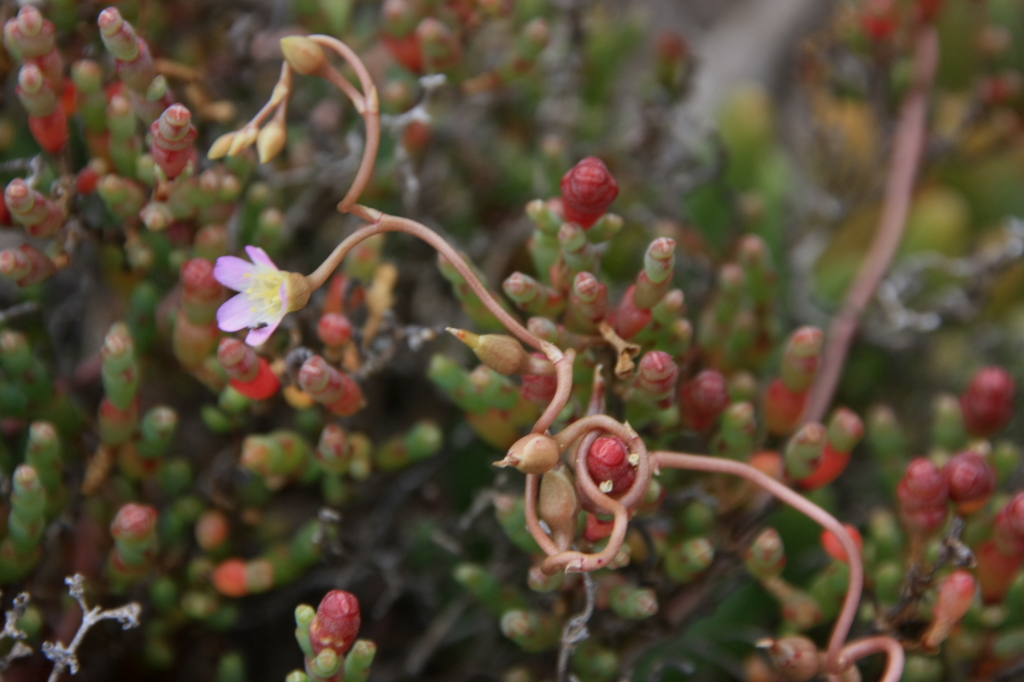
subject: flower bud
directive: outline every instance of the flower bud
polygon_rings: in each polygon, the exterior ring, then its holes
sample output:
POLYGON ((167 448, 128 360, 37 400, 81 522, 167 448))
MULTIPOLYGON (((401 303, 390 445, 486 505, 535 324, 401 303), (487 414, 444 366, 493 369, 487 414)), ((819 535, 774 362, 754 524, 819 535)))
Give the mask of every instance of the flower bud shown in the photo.
POLYGON ((237 132, 229 132, 217 138, 210 147, 207 156, 210 160, 216 160, 222 158, 227 155, 229 150, 233 144, 237 132))
POLYGON ((573 222, 586 229, 592 226, 600 216, 605 213, 618 194, 618 186, 615 180, 603 162, 595 157, 586 157, 564 175, 560 183, 563 213, 566 221, 573 222))
POLYGON ((819 673, 819 660, 817 648, 813 641, 805 637, 799 636, 790 636, 777 640, 764 640, 758 643, 759 647, 766 648, 774 666, 784 679, 790 682, 809 682, 819 673))
POLYGON ((574 479, 565 464, 559 463, 556 467, 544 473, 541 479, 538 506, 538 513, 551 530, 552 539, 561 552, 570 549, 575 535, 580 504, 574 479))
POLYGON ((287 134, 284 126, 277 119, 273 119, 259 131, 256 141, 256 145, 260 163, 267 163, 277 156, 283 150, 287 140, 287 134))
POLYGON ((503 375, 526 373, 534 375, 554 375, 554 366, 542 355, 537 358, 526 352, 518 340, 508 335, 496 334, 477 335, 467 331, 448 327, 447 331, 471 348, 484 365, 503 375))
POLYGON ((985 367, 976 373, 960 399, 964 422, 968 432, 975 436, 986 437, 1002 429, 1012 418, 1014 409, 1015 383, 1012 377, 1001 367, 985 367))
POLYGON ((553 469, 560 459, 560 453, 557 443, 549 436, 542 434, 528 434, 514 443, 509 449, 504 459, 494 464, 499 467, 512 466, 525 474, 541 474, 553 469))
POLYGON ((327 66, 327 60, 320 46, 308 37, 300 36, 288 36, 280 40, 280 47, 285 60, 298 73, 304 75, 315 75, 327 66))
POLYGON ((943 467, 942 473, 948 484, 950 501, 952 501, 958 514, 964 516, 978 511, 985 507, 994 492, 996 485, 996 471, 980 453, 966 451, 955 456, 943 467))

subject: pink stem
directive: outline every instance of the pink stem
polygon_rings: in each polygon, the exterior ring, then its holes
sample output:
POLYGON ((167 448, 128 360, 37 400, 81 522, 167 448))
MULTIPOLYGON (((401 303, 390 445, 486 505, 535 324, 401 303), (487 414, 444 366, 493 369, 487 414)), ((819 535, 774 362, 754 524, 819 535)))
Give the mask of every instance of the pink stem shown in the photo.
MULTIPOLYGON (((379 146, 380 138, 379 100, 376 88, 365 66, 357 54, 344 43, 330 36, 324 35, 312 35, 308 37, 317 43, 331 48, 353 67, 359 80, 363 93, 362 101, 352 99, 364 120, 366 127, 366 141, 360 165, 352 185, 346 195, 339 203, 337 209, 343 213, 349 212, 358 200, 370 179, 379 146)), ((347 89, 334 79, 329 77, 332 83, 348 93, 347 89)), ((343 80, 338 73, 338 79, 343 80)))
POLYGON ((842 524, 824 510, 781 483, 748 464, 736 461, 697 455, 659 451, 651 453, 655 471, 662 467, 701 471, 733 475, 749 480, 829 530, 836 536, 849 558, 850 575, 848 588, 839 617, 835 623, 829 643, 826 666, 830 674, 840 675, 844 667, 841 657, 842 648, 855 617, 863 586, 863 566, 858 548, 842 524))
POLYGON ((903 648, 897 640, 886 636, 876 636, 855 641, 845 646, 842 651, 842 658, 845 663, 844 667, 851 665, 861 658, 878 653, 885 653, 888 659, 884 673, 879 682, 899 682, 903 672, 905 655, 903 648))
POLYGON ((557 384, 555 396, 535 426, 533 431, 540 433, 547 429, 564 407, 569 397, 572 383, 572 364, 576 353, 570 349, 564 353, 556 346, 535 336, 505 310, 477 277, 458 252, 436 233, 420 223, 407 219, 385 214, 379 211, 357 204, 350 211, 355 215, 370 223, 358 229, 341 242, 320 266, 305 279, 313 290, 322 286, 352 248, 365 239, 376 234, 387 232, 404 232, 424 241, 445 257, 463 278, 481 301, 510 332, 525 343, 543 352, 556 368, 557 384))
POLYGON ((938 40, 935 28, 928 26, 919 30, 915 55, 915 80, 902 105, 899 121, 894 134, 895 141, 885 190, 883 208, 874 239, 840 311, 832 320, 819 374, 802 419, 802 423, 821 421, 834 395, 859 320, 891 262, 902 237, 918 167, 925 143, 928 96, 933 81, 938 59, 938 40))

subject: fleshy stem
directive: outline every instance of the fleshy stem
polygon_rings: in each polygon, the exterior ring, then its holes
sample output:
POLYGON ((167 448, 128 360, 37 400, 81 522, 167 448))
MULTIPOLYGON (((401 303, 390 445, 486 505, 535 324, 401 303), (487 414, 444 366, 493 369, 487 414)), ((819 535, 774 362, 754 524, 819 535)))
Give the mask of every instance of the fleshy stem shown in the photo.
POLYGON ((688 454, 658 451, 651 453, 652 464, 656 472, 662 467, 719 473, 737 476, 747 479, 835 534, 849 559, 849 581, 847 591, 840 614, 836 622, 829 642, 826 665, 830 675, 838 676, 846 669, 848 662, 843 658, 842 651, 845 640, 855 617, 863 586, 863 566, 858 548, 842 524, 827 512, 791 489, 750 465, 732 460, 688 454))
POLYGON ((934 26, 925 26, 918 32, 915 51, 914 84, 904 99, 894 137, 895 141, 885 189, 883 208, 872 244, 838 314, 832 320, 819 374, 802 418, 802 423, 821 421, 835 392, 846 357, 861 316, 893 259, 904 230, 913 188, 925 142, 928 99, 937 66, 939 50, 938 39, 934 26))

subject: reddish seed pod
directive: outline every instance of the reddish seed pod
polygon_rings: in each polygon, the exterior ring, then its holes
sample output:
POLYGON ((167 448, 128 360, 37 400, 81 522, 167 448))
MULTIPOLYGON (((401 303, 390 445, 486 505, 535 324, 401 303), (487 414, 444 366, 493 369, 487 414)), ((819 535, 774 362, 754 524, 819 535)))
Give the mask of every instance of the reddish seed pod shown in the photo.
POLYGON ((585 229, 591 227, 607 210, 618 194, 618 184, 603 162, 595 157, 586 157, 565 174, 560 182, 563 213, 565 220, 579 225, 585 229))
POLYGON ((360 625, 360 609, 358 601, 355 596, 348 592, 340 590, 332 590, 322 599, 309 629, 310 642, 315 653, 319 654, 324 648, 331 648, 340 656, 349 650, 355 641, 360 625))
POLYGON ((613 496, 619 495, 630 489, 634 482, 636 475, 634 467, 629 463, 629 453, 625 442, 616 437, 601 437, 596 440, 588 452, 586 461, 588 472, 593 480, 605 494, 613 496))
POLYGON ((679 403, 682 418, 688 429, 702 431, 711 428, 719 415, 729 404, 728 386, 724 377, 716 370, 704 370, 694 378, 680 386, 679 403))
POLYGON ((999 367, 992 366, 984 368, 976 373, 960 399, 965 426, 972 435, 986 437, 1002 429, 1012 418, 1014 408, 1015 382, 1008 372, 999 367))
POLYGON ((988 502, 995 490, 997 478, 994 468, 979 453, 967 451, 956 455, 943 468, 942 472, 949 486, 949 497, 961 516, 973 513, 983 508, 988 502))

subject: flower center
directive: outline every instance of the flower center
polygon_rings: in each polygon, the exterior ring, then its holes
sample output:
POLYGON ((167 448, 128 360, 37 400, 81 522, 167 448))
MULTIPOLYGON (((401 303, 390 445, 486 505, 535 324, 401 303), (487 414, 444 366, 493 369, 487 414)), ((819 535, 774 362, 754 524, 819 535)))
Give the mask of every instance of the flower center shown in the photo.
POLYGON ((248 285, 244 292, 250 305, 250 312, 261 322, 267 322, 282 316, 284 302, 282 296, 282 289, 285 283, 285 273, 268 268, 259 268, 254 272, 245 274, 244 277, 248 279, 248 285))

